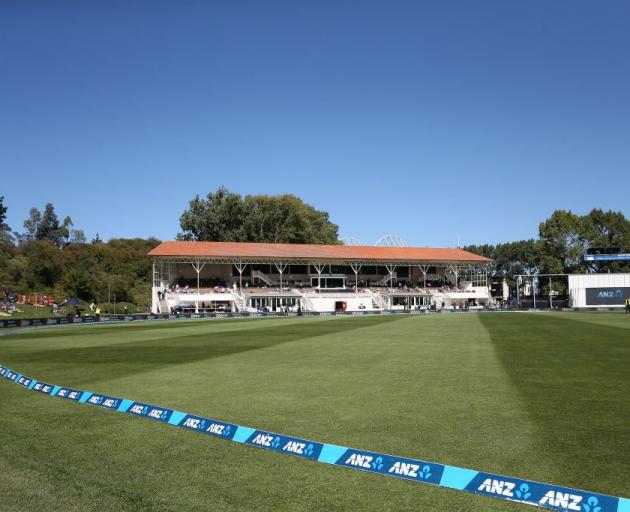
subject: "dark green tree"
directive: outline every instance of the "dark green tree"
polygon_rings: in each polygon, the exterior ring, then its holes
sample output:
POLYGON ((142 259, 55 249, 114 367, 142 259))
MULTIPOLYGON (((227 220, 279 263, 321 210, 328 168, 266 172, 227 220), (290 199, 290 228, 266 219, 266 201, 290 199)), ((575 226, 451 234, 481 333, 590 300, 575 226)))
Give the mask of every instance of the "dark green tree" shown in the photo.
POLYGON ((588 220, 569 211, 561 210, 555 210, 550 218, 540 224, 539 229, 539 235, 543 245, 543 250, 547 255, 560 261, 565 272, 577 272, 584 269, 583 256, 590 244, 589 235, 589 225, 588 220))
POLYGON ((338 244, 338 226, 330 221, 328 213, 317 209, 305 203, 298 197, 288 194, 276 196, 261 195, 241 196, 221 187, 214 193, 208 193, 206 200, 196 197, 190 202, 189 207, 181 216, 180 223, 182 231, 177 238, 184 240, 289 243, 324 244, 338 244))
POLYGON ((182 231, 177 237, 182 240, 207 241, 246 241, 243 225, 243 201, 241 196, 231 192, 224 187, 220 187, 217 191, 208 193, 205 200, 197 196, 189 202, 189 209, 184 212, 180 218, 180 224, 182 231))
POLYGON ((30 209, 29 216, 24 223, 25 232, 18 236, 18 241, 21 243, 34 240, 46 240, 60 248, 65 244, 72 242, 77 243, 85 243, 85 237, 82 231, 72 229, 73 223, 70 217, 66 216, 62 224, 60 223, 52 203, 46 203, 43 214, 35 207, 30 209))
POLYGON ((13 244, 13 238, 10 227, 6 223, 6 216, 8 208, 4 204, 4 196, 0 196, 0 244, 13 244))
POLYGON ((20 235, 20 241, 36 240, 40 225, 42 221, 42 215, 40 211, 35 207, 31 208, 29 213, 29 217, 25 220, 23 225, 26 231, 20 235))
POLYGON ((58 283, 62 273, 63 265, 60 249, 47 240, 34 240, 26 243, 24 255, 28 258, 28 268, 27 283, 33 291, 53 288, 58 283))

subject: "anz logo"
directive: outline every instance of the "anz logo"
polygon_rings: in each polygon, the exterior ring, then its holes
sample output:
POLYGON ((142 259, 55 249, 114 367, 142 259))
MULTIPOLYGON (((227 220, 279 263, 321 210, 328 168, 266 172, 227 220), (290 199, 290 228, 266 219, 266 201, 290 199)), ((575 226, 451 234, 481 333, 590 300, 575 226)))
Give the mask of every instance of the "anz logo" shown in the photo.
POLYGON ((103 397, 97 395, 93 395, 86 401, 89 403, 93 405, 101 405, 101 401, 103 397))
POLYGON ((104 407, 112 409, 117 408, 118 404, 118 399, 107 398, 103 400, 101 405, 104 407))
POLYGON ((413 478, 428 479, 432 476, 431 469, 429 465, 424 465, 421 469, 419 464, 407 463, 399 461, 392 465, 388 471, 391 474, 410 477, 413 478))
POLYGON ((143 415, 147 413, 148 408, 147 406, 137 405, 137 404, 132 406, 129 410, 130 413, 134 414, 143 415))
POLYGON ((252 439, 251 443, 254 444, 271 448, 276 448, 279 446, 280 440, 274 436, 266 434, 258 434, 252 439))
POLYGON ((609 298, 607 299, 615 298, 619 298, 623 296, 623 292, 621 289, 617 289, 614 291, 602 291, 598 292, 597 297, 600 298, 609 298))
POLYGON ((120 399, 108 398, 104 396, 100 395, 92 395, 87 401, 87 403, 94 405, 100 406, 111 409, 115 409, 118 407, 120 399))
POLYGON ((485 479, 482 484, 478 487, 478 491, 485 492, 489 494, 508 497, 515 497, 514 491, 516 484, 512 482, 505 481, 492 479, 485 479))
POLYGON ((128 411, 133 414, 145 416, 159 421, 166 421, 170 411, 162 409, 139 404, 134 404, 128 411))
POLYGON ((373 456, 356 453, 353 453, 345 462, 345 464, 356 467, 379 471, 383 468, 383 460, 380 456, 375 458, 373 456))
POLYGON ((76 391, 66 388, 62 388, 57 392, 57 396, 60 397, 69 399, 74 400, 78 400, 81 396, 81 392, 76 391))
POLYGON ((212 423, 205 431, 214 435, 227 437, 231 434, 231 429, 230 425, 224 425, 216 423, 212 423))
POLYGON ((309 457, 314 454, 314 447, 312 443, 306 443, 295 441, 289 441, 282 447, 282 451, 283 451, 309 457))
POLYGON ((147 416, 153 419, 160 421, 166 421, 166 419, 168 415, 168 411, 157 408, 153 408, 148 412, 147 416))
POLYGON ((19 381, 18 379, 18 384, 23 385, 21 386, 27 387, 31 385, 32 379, 25 377, 20 377, 19 381))
POLYGON ((43 393, 48 393, 52 390, 52 386, 46 384, 38 383, 32 388, 43 393))
POLYGON ((205 420, 194 418, 190 418, 189 416, 182 424, 182 426, 185 427, 192 429, 199 430, 203 430, 205 427, 205 420))
POLYGON ((584 509, 580 505, 584 497, 563 492, 550 490, 540 499, 539 504, 557 507, 563 510, 567 510, 593 512, 599 512, 602 508, 597 506, 597 498, 593 497, 591 498, 595 500, 594 508, 589 507, 586 503, 584 509))
POLYGON ((295 441, 288 441, 282 448, 283 451, 288 451, 286 452, 294 453, 299 455, 303 455, 306 447, 306 443, 303 443, 295 441))

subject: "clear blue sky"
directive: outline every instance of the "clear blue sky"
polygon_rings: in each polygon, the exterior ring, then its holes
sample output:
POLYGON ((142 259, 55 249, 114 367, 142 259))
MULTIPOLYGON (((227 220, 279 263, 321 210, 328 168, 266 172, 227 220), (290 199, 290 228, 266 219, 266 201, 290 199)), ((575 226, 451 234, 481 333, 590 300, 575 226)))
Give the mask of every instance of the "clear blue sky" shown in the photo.
POLYGON ((242 194, 291 192, 330 214, 342 233, 372 244, 381 234, 396 233, 412 245, 452 246, 458 243, 499 242, 536 236, 538 223, 558 207, 584 213, 595 207, 620 210, 630 217, 630 2, 626 0, 597 2, 569 0, 487 1, 278 2, 242 1, 168 2, 4 1, 0 5, 0 195, 6 196, 11 227, 20 230, 30 208, 53 202, 60 217, 68 215, 91 237, 98 232, 102 238, 148 236, 171 240, 179 230, 179 217, 191 198, 223 185, 242 194))

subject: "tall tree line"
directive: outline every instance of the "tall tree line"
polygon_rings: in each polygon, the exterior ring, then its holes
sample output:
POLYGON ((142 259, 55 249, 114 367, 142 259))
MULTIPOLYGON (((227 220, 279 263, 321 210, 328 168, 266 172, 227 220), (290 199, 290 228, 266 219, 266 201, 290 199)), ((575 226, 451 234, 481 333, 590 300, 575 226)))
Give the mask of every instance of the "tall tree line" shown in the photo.
POLYGON ((155 239, 113 239, 105 243, 97 236, 88 243, 82 230, 74 229, 70 216, 60 221, 51 202, 46 204, 42 212, 33 207, 24 223, 24 232, 12 232, 5 222, 7 209, 4 203, 4 197, 0 197, 0 286, 10 292, 45 295, 63 298, 75 296, 85 300, 107 302, 115 294, 118 302, 132 302, 143 306, 150 298, 151 261, 145 254, 160 242, 155 239))
POLYGON ((467 246, 463 249, 494 259, 494 273, 505 275, 509 283, 513 285, 512 275, 521 274, 556 273, 615 272, 630 272, 630 262, 602 262, 595 265, 584 262, 583 257, 588 247, 630 247, 630 221, 620 212, 593 209, 587 214, 582 216, 566 210, 557 210, 547 219, 539 224, 538 238, 505 243, 467 246))
MULTIPOLYGON (((6 222, 7 207, 0 196, 0 287, 21 293, 51 294, 64 297, 77 296, 83 299, 105 302, 115 293, 118 300, 144 304, 149 301, 151 282, 151 260, 145 255, 160 242, 156 239, 114 239, 104 242, 98 235, 88 243, 82 230, 75 229, 69 215, 60 221, 52 204, 47 204, 42 211, 32 208, 21 232, 12 232, 6 222)), ((329 214, 303 202, 300 198, 287 194, 275 196, 259 195, 241 196, 222 187, 202 198, 198 196, 192 199, 180 218, 179 240, 338 244, 338 226, 330 221, 329 214)), ((492 258, 496 275, 505 276, 511 285, 514 274, 601 272, 630 272, 630 262, 599 263, 596 268, 582 261, 587 247, 605 247, 630 246, 630 221, 620 212, 594 209, 584 216, 569 211, 558 210, 540 224, 537 238, 497 244, 469 245, 464 249, 492 258)))
MULTIPOLYGON (((131 302, 142 305, 150 301, 151 277, 151 261, 146 254, 160 242, 156 239, 113 239, 103 243, 98 235, 88 243, 83 231, 76 228, 68 215, 61 222, 52 203, 46 204, 43 210, 32 208, 23 224, 23 232, 13 232, 5 222, 7 209, 2 196, 0 203, 0 287, 25 294, 34 293, 63 297, 76 296, 82 299, 106 302, 115 294, 118 301, 131 302)), ((260 195, 243 197, 221 187, 204 198, 196 196, 182 214, 180 220, 181 231, 176 238, 183 240, 294 243, 340 243, 337 236, 338 226, 330 221, 329 214, 303 202, 300 198, 289 194, 274 196, 260 195)))

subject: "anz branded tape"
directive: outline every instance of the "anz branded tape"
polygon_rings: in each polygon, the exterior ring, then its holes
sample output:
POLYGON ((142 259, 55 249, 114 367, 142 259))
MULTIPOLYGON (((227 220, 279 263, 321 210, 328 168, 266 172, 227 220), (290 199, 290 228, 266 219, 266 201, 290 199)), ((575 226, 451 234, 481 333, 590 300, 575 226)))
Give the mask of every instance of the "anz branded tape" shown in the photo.
POLYGON ((53 396, 147 418, 163 423, 244 444, 315 461, 403 479, 410 480, 521 503, 558 511, 595 512, 630 512, 630 499, 617 497, 487 473, 420 460, 355 449, 307 440, 237 425, 153 405, 45 383, 20 374, 0 365, 0 376, 25 388, 53 396))

